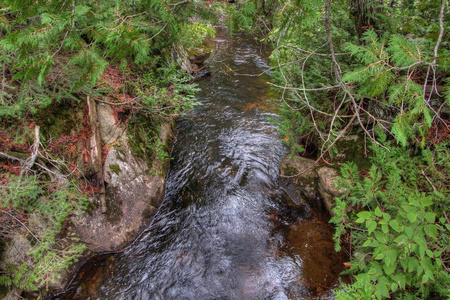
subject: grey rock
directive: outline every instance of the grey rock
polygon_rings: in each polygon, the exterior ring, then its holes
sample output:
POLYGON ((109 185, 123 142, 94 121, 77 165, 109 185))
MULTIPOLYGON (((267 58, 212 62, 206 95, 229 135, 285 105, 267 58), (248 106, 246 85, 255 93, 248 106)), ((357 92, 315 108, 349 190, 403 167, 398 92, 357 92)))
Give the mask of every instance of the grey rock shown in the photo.
POLYGON ((320 167, 317 171, 319 178, 319 192, 323 199, 326 207, 328 211, 332 214, 332 210, 334 206, 334 197, 338 197, 344 194, 344 191, 336 187, 336 180, 339 175, 337 170, 327 167, 320 167))
POLYGON ((2 258, 2 263, 5 266, 16 265, 20 265, 29 259, 27 252, 31 249, 31 245, 25 234, 21 234, 20 232, 16 232, 8 244, 3 253, 2 258))
POLYGON ((116 141, 124 135, 124 129, 119 126, 119 124, 116 124, 116 120, 114 116, 114 113, 110 105, 101 103, 97 105, 97 110, 99 126, 101 140, 106 144, 109 144, 116 141))

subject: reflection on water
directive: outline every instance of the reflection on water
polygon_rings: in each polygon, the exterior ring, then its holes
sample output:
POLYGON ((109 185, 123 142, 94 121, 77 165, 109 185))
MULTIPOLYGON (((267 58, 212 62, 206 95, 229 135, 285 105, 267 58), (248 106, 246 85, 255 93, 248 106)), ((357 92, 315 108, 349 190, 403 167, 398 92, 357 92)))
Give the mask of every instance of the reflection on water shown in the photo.
MULTIPOLYGON (((268 52, 252 40, 243 36, 237 39, 229 39, 225 32, 219 31, 215 44, 218 49, 210 66, 212 76, 199 82, 201 89, 198 98, 203 105, 181 118, 177 124, 178 133, 172 156, 171 166, 167 181, 165 200, 150 226, 134 244, 123 253, 110 256, 102 263, 91 263, 94 267, 88 276, 80 276, 74 281, 71 297, 78 299, 304 299, 312 293, 308 284, 301 280, 303 260, 290 251, 290 246, 286 242, 287 230, 276 230, 273 214, 288 206, 289 201, 278 187, 278 166, 287 151, 277 136, 277 128, 270 120, 277 117, 278 101, 268 90, 269 75, 251 76, 241 74, 259 74, 268 70, 267 59, 268 52)), ((295 218, 297 222, 308 215, 301 208, 295 218)))

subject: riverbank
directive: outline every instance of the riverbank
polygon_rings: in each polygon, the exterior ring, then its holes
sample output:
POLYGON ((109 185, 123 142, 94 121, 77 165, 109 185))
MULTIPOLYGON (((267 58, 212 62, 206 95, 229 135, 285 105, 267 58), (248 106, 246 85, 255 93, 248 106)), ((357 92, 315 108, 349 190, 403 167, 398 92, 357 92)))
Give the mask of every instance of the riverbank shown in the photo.
MULTIPOLYGON (((2 199, 0 209, 1 230, 0 235, 0 296, 7 299, 44 297, 53 291, 62 289, 83 262, 100 252, 118 252, 134 240, 148 224, 156 212, 164 196, 165 178, 168 169, 169 155, 174 139, 174 121, 177 115, 195 105, 193 94, 197 91, 192 82, 204 60, 188 54, 181 44, 169 48, 172 52, 157 57, 171 66, 141 70, 141 74, 131 68, 122 69, 117 63, 111 61, 97 81, 95 87, 86 87, 88 95, 76 94, 76 101, 66 99, 52 103, 34 114, 24 115, 20 120, 11 115, 1 118, 0 135, 0 194, 2 199), (189 69, 183 70, 176 67, 179 62, 189 69)), ((53 72, 65 72, 61 68, 53 72)))

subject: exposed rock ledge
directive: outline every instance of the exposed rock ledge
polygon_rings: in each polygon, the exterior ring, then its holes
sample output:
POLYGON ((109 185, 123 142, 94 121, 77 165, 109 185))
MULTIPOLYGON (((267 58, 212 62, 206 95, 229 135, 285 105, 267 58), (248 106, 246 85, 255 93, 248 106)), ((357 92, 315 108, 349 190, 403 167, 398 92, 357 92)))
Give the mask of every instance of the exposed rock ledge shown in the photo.
POLYGON ((334 206, 334 198, 343 195, 344 191, 337 188, 335 183, 339 174, 335 169, 315 163, 316 161, 299 156, 288 155, 282 162, 280 165, 281 185, 289 188, 288 192, 292 189, 292 185, 297 186, 306 201, 311 204, 313 202, 315 205, 321 205, 321 203, 315 203, 314 202, 319 201, 318 196, 322 199, 325 207, 328 212, 333 215, 332 210, 334 206))
MULTIPOLYGON (((79 236, 80 240, 86 244, 89 250, 95 252, 114 251, 122 248, 133 240, 148 224, 151 218, 155 213, 164 196, 165 180, 164 174, 153 175, 146 162, 142 159, 132 155, 125 129, 116 124, 114 113, 109 105, 98 104, 98 118, 101 138, 103 143, 110 146, 104 165, 104 175, 106 191, 106 199, 107 213, 103 215, 100 209, 94 210, 91 215, 87 213, 72 219, 74 232, 79 236)), ((172 134, 173 124, 167 123, 162 126, 160 138, 165 145, 171 145, 173 136, 172 134)))

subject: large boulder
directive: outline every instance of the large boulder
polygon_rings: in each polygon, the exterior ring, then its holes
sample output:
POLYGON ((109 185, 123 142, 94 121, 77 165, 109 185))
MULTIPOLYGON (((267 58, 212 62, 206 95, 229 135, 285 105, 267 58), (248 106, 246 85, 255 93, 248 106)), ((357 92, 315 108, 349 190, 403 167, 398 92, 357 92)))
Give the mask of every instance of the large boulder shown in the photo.
MULTIPOLYGON (((149 223, 151 218, 156 212, 164 196, 165 182, 165 175, 152 172, 144 160, 133 155, 128 140, 125 129, 117 125, 113 110, 107 105, 101 104, 98 107, 100 135, 102 142, 111 146, 106 156, 103 169, 106 192, 106 203, 107 211, 105 215, 100 209, 96 209, 90 214, 86 213, 72 219, 75 231, 83 242, 87 244, 89 250, 96 252, 111 251, 119 250, 131 242, 149 223)), ((172 143, 172 123, 167 123, 162 126, 160 137, 164 144, 172 143)))
POLYGON ((297 186, 298 184, 299 191, 303 196, 309 200, 312 200, 316 198, 316 183, 317 173, 315 169, 316 165, 314 160, 309 159, 296 155, 287 155, 279 166, 281 178, 282 178, 281 183, 282 187, 286 189, 292 195, 292 186, 295 181, 297 186))
POLYGON ((317 205, 317 196, 320 195, 327 211, 331 214, 334 206, 334 197, 341 196, 344 192, 336 187, 336 182, 338 175, 338 171, 332 168, 320 165, 314 160, 295 155, 288 155, 282 162, 279 167, 281 176, 280 185, 287 191, 291 198, 295 199, 295 193, 301 194, 309 204, 317 205))

